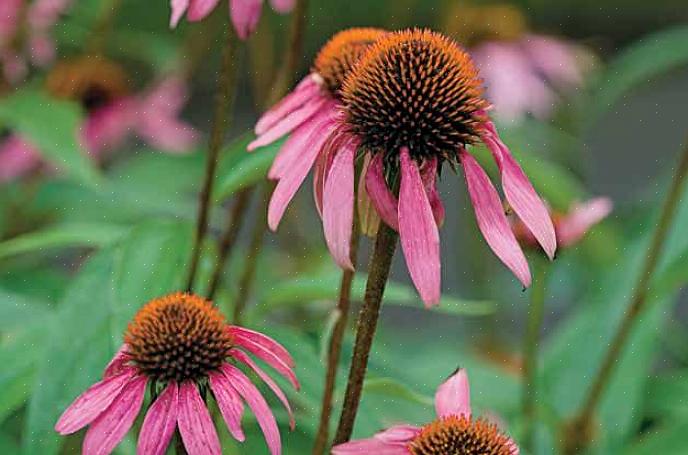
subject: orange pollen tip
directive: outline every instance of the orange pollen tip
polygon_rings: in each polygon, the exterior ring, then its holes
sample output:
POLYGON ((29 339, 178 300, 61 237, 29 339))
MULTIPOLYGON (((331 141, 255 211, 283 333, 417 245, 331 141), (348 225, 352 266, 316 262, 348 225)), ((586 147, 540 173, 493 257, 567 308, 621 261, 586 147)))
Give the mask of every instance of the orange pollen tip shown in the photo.
POLYGON ((129 353, 134 363, 141 372, 152 378, 162 381, 174 380, 180 382, 188 379, 197 380, 207 376, 210 371, 217 370, 223 363, 233 345, 233 339, 228 330, 224 316, 208 301, 196 295, 184 293, 175 293, 152 300, 140 309, 128 326, 124 339, 129 348, 129 353))
POLYGON ((516 446, 508 437, 500 433, 495 425, 483 419, 472 420, 469 416, 449 416, 435 421, 423 427, 418 436, 408 444, 408 450, 413 455, 514 455, 516 451, 516 446))

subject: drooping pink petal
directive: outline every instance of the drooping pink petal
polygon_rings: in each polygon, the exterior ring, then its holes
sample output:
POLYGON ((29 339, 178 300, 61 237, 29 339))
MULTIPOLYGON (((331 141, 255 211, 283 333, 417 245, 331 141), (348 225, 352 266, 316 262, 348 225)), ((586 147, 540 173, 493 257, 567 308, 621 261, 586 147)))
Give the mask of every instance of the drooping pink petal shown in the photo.
POLYGON ((608 198, 604 197, 599 197, 588 201, 584 203, 578 203, 573 206, 567 215, 556 224, 557 238, 560 247, 567 247, 579 241, 589 230, 593 226, 608 216, 613 207, 612 201, 608 198))
POLYGON ((164 455, 176 428, 178 407, 178 387, 175 381, 171 381, 153 403, 147 411, 138 439, 137 450, 137 455, 164 455))
POLYGON ((5 46, 12 40, 19 26, 24 0, 3 0, 0 4, 0 46, 5 46))
POLYGON ((14 135, 7 138, 0 146, 0 183, 16 179, 37 168, 42 162, 40 154, 36 148, 19 136, 14 135))
POLYGON ((230 382, 224 374, 213 371, 210 375, 210 385, 221 413, 230 432, 235 439, 242 442, 246 439, 241 425, 241 421, 244 407, 241 398, 233 388, 230 382))
POLYGON ((131 427, 139 412, 144 399, 147 378, 141 375, 134 378, 129 382, 108 408, 91 423, 84 439, 82 450, 83 455, 109 455, 124 437, 131 427))
POLYGON ((280 14, 284 14, 288 13, 292 11, 295 5, 296 0, 270 0, 271 5, 274 10, 280 14))
POLYGON ((191 0, 190 3, 187 14, 187 19, 192 22, 200 21, 206 18, 213 10, 219 2, 219 0, 191 0))
MULTIPOLYGON (((313 191, 316 208, 321 219, 323 215, 323 197, 325 189, 325 185, 331 169, 333 161, 339 150, 345 146, 350 147, 354 147, 358 148, 359 141, 342 127, 343 122, 336 120, 340 126, 336 127, 323 146, 314 166, 313 185, 313 191)), ((331 112, 332 118, 337 118, 337 114, 334 110, 331 112)))
POLYGON ((177 418, 178 426, 185 448, 189 454, 200 455, 221 455, 222 452, 218 436, 207 408, 200 395, 196 385, 191 381, 186 381, 181 384, 179 391, 178 416, 177 418))
POLYGON ((230 4, 230 11, 231 19, 237 34, 240 39, 245 40, 255 31, 260 18, 263 0, 229 0, 230 4))
POLYGON ((438 161, 437 157, 433 157, 422 164, 420 171, 421 176, 432 211, 436 222, 439 228, 443 225, 445 216, 445 210, 437 189, 437 171, 438 161))
POLYGON ((397 443, 406 444, 417 436, 422 429, 412 425, 402 424, 400 425, 396 425, 376 434, 375 438, 388 443, 397 443))
POLYGON ((170 24, 170 28, 176 28, 179 22, 187 10, 188 9, 190 0, 170 0, 171 11, 170 24))
POLYGON ((75 400, 64 412, 59 419, 55 426, 55 430, 62 435, 70 434, 75 432, 87 425, 96 419, 102 412, 106 410, 119 395, 124 387, 132 378, 135 374, 133 370, 128 370, 117 376, 107 378, 93 385, 75 400))
POLYGON ((583 84, 583 74, 582 67, 579 63, 577 57, 578 51, 575 46, 565 41, 552 37, 541 35, 537 35, 529 34, 522 40, 522 44, 530 57, 535 67, 554 85, 561 88, 570 88, 583 84))
POLYGON ((401 151, 401 179, 399 195, 399 229, 400 241, 410 275, 425 305, 430 306, 438 304, 440 299, 440 242, 437 224, 434 218, 417 165, 410 156, 408 149, 404 147, 401 151))
POLYGON ((556 236, 553 224, 546 206, 537 194, 529 180, 506 146, 499 138, 492 122, 487 122, 487 132, 483 137, 483 141, 491 152, 500 170, 503 190, 507 200, 514 211, 539 242, 545 252, 550 258, 554 257, 557 245, 556 236))
POLYGON ((354 144, 347 142, 335 155, 325 185, 323 197, 323 227, 328 248, 336 263, 343 269, 353 271, 354 267, 350 259, 351 239, 353 226, 354 204, 354 159, 356 151, 354 144))
POLYGON ((437 416, 441 418, 447 417, 452 415, 457 416, 465 415, 467 417, 471 417, 470 393, 468 377, 465 369, 459 369, 448 379, 438 387, 435 397, 435 405, 437 416))
POLYGON ((317 96, 322 96, 321 87, 317 75, 310 74, 303 79, 299 83, 295 88, 273 107, 263 114, 256 124, 255 129, 255 134, 259 136, 264 133, 285 117, 300 108, 309 101, 317 96))
POLYGON ((228 329, 233 336, 237 337, 239 342, 246 340, 253 342, 265 350, 276 356, 285 364, 290 367, 294 367, 295 363, 292 357, 287 350, 279 343, 270 337, 262 333, 242 327, 236 326, 230 326, 228 329))
POLYGON ((370 454, 381 455, 411 455, 407 445, 420 433, 421 429, 410 425, 398 425, 376 434, 373 438, 360 440, 356 440, 335 446, 332 450, 332 455, 366 455, 370 454))
POLYGON ((497 256, 514 274, 525 287, 531 286, 531 276, 526 259, 511 229, 503 209, 499 195, 485 172, 471 155, 462 149, 460 156, 469 193, 479 229, 490 247, 497 256))
POLYGON ((136 113, 135 104, 131 99, 116 102, 102 107, 90 113, 82 127, 82 141, 88 152, 94 157, 100 157, 104 152, 121 146, 124 141, 135 126, 137 117, 136 113))
POLYGON ((388 187, 384 175, 384 170, 383 157, 381 153, 378 153, 373 156, 368 169, 365 182, 367 191, 371 201, 381 219, 394 230, 399 230, 398 215, 398 203, 397 199, 388 187))
POLYGON ((335 123, 331 122, 326 124, 321 130, 315 131, 310 135, 307 146, 304 149, 300 158, 291 162, 289 169, 285 170, 274 191, 269 204, 268 211, 268 224, 271 230, 275 232, 288 205, 303 182, 314 163, 323 146, 335 127, 335 123))
POLYGON ((275 394, 284 406, 288 413, 290 421, 290 427, 293 431, 295 427, 295 419, 290 405, 285 395, 278 385, 247 355, 239 350, 235 349, 230 352, 235 358, 249 366, 268 386, 275 394))
POLYGON ((300 386, 299 383, 292 368, 281 360, 282 359, 255 343, 244 339, 240 344, 237 344, 237 346, 251 353, 269 365, 289 381, 295 389, 299 390, 300 386))
POLYGON ((126 365, 130 360, 130 356, 128 353, 128 344, 123 344, 112 359, 105 368, 103 376, 104 379, 117 375, 121 373, 127 368, 130 368, 126 365))
POLYGON ((264 435, 271 455, 281 455, 281 440, 279 430, 273 414, 260 392, 240 370, 229 364, 224 364, 221 368, 222 372, 229 380, 234 388, 244 399, 253 412, 264 435))

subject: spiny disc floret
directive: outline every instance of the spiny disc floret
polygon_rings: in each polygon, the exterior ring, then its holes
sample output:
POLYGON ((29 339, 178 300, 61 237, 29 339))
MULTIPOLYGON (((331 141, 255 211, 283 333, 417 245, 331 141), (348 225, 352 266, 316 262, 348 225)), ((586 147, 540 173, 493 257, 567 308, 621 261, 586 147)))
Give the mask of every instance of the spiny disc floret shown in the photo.
POLYGON ((342 89, 342 97, 347 113, 347 121, 353 132, 361 136, 363 145, 370 150, 383 150, 390 154, 397 154, 402 146, 406 146, 417 160, 433 154, 448 160, 454 158, 459 147, 478 140, 478 129, 484 119, 482 111, 490 105, 482 98, 483 87, 476 68, 467 53, 451 40, 435 32, 415 29, 388 34, 374 44, 347 78, 342 89))
POLYGON ((408 446, 409 452, 413 455, 515 455, 515 447, 509 438, 499 432, 496 426, 482 419, 473 420, 469 417, 463 416, 450 416, 438 420, 424 427, 419 434, 408 446))
POLYGON ((186 380, 198 380, 206 377, 209 372, 218 369, 228 355, 233 343, 223 316, 210 302, 191 294, 177 293, 153 300, 140 310, 129 325, 125 337, 125 342, 128 346, 128 351, 135 366, 143 373, 156 380, 163 381, 174 380, 180 382, 186 380))

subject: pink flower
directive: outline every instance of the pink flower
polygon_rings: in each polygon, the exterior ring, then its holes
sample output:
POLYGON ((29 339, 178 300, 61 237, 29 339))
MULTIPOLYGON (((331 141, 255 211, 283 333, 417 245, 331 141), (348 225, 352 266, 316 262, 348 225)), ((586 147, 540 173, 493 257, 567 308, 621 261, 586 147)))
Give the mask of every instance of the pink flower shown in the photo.
POLYGON ((519 450, 514 441, 499 432, 497 426, 484 419, 474 419, 471 414, 469 383, 465 370, 460 369, 438 388, 435 397, 436 420, 422 427, 407 425, 397 425, 377 434, 372 438, 352 441, 335 446, 332 451, 333 455, 383 454, 388 455, 413 455, 425 453, 438 453, 455 454, 472 453, 471 447, 482 447, 481 453, 500 455, 519 455, 519 450))
MULTIPOLYGON (((243 40, 247 39, 256 29, 261 13, 263 0, 229 0, 229 6, 231 19, 236 31, 237 35, 243 40)), ((185 13, 188 20, 192 22, 200 21, 206 18, 214 9, 218 4, 220 0, 170 0, 171 10, 170 26, 175 28, 185 13)), ((271 0, 270 3, 273 9, 280 14, 284 14, 289 12, 293 9, 296 0, 271 0)))
POLYGON ((147 385, 156 398, 149 404, 138 439, 137 455, 164 455, 175 429, 179 430, 188 454, 221 454, 220 443, 204 397, 207 387, 211 391, 230 433, 240 442, 245 439, 241 424, 245 402, 254 414, 264 434, 271 454, 281 454, 280 432, 272 412, 259 391, 237 365, 243 365, 260 377, 284 405, 294 426, 293 414, 283 391, 247 354, 252 354, 272 367, 298 389, 299 385, 293 371, 294 360, 281 345, 263 334, 236 326, 227 325, 222 315, 210 302, 191 294, 174 293, 151 301, 140 310, 129 325, 124 344, 104 371, 103 380, 93 385, 73 402, 62 415, 54 428, 62 435, 71 434, 88 425, 82 449, 83 455, 110 454, 128 432, 141 409, 147 385))

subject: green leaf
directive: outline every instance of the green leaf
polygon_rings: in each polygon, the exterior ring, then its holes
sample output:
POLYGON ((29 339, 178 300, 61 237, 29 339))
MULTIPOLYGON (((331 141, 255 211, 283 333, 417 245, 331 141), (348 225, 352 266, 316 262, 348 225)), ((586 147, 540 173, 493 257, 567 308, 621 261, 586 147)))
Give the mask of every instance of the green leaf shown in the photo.
POLYGON ((65 101, 53 99, 41 91, 27 88, 18 91, 0 101, 0 123, 21 134, 33 143, 46 160, 66 171, 74 178, 83 183, 90 185, 96 185, 100 180, 100 175, 86 153, 78 142, 77 135, 83 120, 82 112, 76 104, 65 101))
POLYGON ((0 332, 21 330, 25 326, 39 321, 44 318, 49 316, 50 312, 49 304, 46 302, 41 302, 31 298, 4 290, 0 288, 0 332))
POLYGON ((688 420, 688 384, 688 370, 671 371, 663 374, 650 380, 647 388, 647 393, 645 401, 645 411, 650 415, 658 418, 671 419, 681 419, 688 420))
POLYGON ((77 247, 101 247, 112 243, 125 234, 127 229, 117 225, 99 223, 79 224, 66 224, 53 226, 18 236, 0 243, 0 259, 20 254, 42 252, 46 250, 77 247))
POLYGON ((406 385, 392 378, 367 378, 362 389, 366 392, 382 395, 395 399, 401 399, 424 406, 430 407, 434 406, 434 398, 417 392, 406 385))
MULTIPOLYGON (((626 449, 623 453, 627 455, 654 455, 658 454, 665 455, 684 455, 686 452, 686 436, 688 433, 688 421, 673 422, 664 426, 648 435, 644 436, 640 442, 626 449)), ((685 399, 685 396, 681 398, 685 399)))

